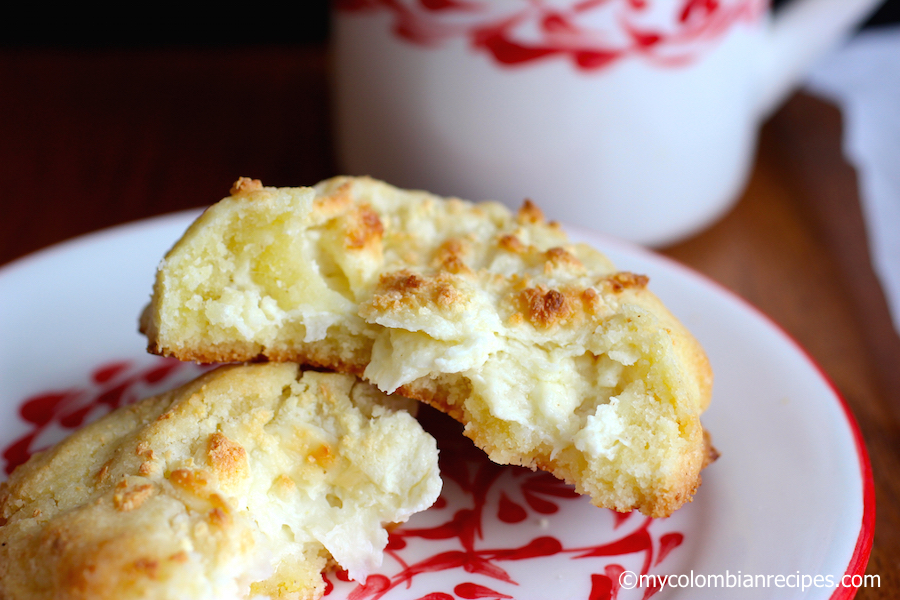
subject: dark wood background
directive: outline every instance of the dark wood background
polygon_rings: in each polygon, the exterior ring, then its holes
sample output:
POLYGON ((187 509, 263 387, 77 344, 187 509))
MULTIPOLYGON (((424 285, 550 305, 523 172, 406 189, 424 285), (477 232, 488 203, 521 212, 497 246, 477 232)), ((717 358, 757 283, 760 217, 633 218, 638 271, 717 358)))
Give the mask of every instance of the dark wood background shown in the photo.
MULTIPOLYGON (((148 6, 136 11, 112 10, 106 6, 77 4, 56 6, 51 11, 40 5, 12 4, 5 6, 3 15, 8 26, 0 38, 0 47, 106 48, 180 46, 290 45, 323 42, 327 39, 329 24, 329 4, 327 0, 305 0, 293 3, 256 2, 251 6, 218 10, 173 10, 169 7, 148 6)), ((882 4, 864 26, 871 27, 900 22, 900 0, 883 0, 882 4)), ((795 0, 770 0, 774 8, 795 0)))
MULTIPOLYGON (((104 227, 185 208, 207 205, 223 197, 238 174, 259 178, 269 185, 306 185, 337 173, 331 152, 325 12, 313 10, 293 41, 282 37, 261 41, 257 21, 235 14, 223 41, 215 37, 196 43, 165 43, 159 39, 70 39, 51 44, 37 35, 9 39, 0 50, 0 265, 51 244, 104 227)), ((753 176, 740 202, 723 220, 695 238, 662 251, 704 273, 755 304, 798 340, 832 379, 856 415, 871 456, 877 495, 876 534, 868 572, 881 576, 881 588, 860 590, 858 598, 900 598, 900 339, 891 324, 882 292, 870 264, 853 171, 840 152, 841 118, 836 108, 806 95, 796 95, 764 126, 753 176)))

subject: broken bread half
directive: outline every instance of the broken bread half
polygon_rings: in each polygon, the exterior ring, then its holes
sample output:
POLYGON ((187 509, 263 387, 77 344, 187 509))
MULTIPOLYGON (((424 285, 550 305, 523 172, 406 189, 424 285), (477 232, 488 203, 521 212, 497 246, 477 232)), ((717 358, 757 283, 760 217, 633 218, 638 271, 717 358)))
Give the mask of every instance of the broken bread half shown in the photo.
POLYGON ((338 177, 309 188, 272 188, 242 177, 227 198, 207 209, 168 253, 159 267, 151 301, 140 321, 152 352, 200 362, 260 360, 293 361, 360 375, 383 390, 424 401, 464 423, 465 433, 496 462, 544 469, 569 482, 601 507, 665 517, 692 497, 712 452, 699 419, 711 395, 711 370, 699 343, 647 288, 647 277, 617 270, 605 256, 585 244, 571 244, 559 225, 546 222, 538 209, 528 201, 515 216, 499 203, 472 203, 399 188, 368 178, 338 177))
POLYGON ((384 525, 404 521, 412 514, 430 507, 441 490, 435 441, 404 408, 416 408, 415 401, 387 396, 352 375, 301 371, 296 364, 273 364, 221 367, 178 389, 114 411, 16 469, 0 489, 0 597, 7 600, 181 598, 217 600, 262 597, 301 600, 321 598, 325 589, 321 571, 334 561, 359 581, 380 564, 387 537, 384 525))

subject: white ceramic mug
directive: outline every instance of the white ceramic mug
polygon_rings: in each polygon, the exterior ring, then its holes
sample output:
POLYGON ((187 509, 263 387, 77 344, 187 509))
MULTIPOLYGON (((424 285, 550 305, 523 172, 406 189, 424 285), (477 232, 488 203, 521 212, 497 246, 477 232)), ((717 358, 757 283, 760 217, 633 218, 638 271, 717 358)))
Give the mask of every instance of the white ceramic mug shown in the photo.
POLYGON ((772 17, 766 0, 339 0, 334 3, 333 38, 337 158, 346 173, 372 175, 398 185, 476 200, 495 199, 516 207, 527 197, 535 201, 551 219, 578 224, 644 244, 664 245, 689 236, 721 216, 739 196, 750 169, 758 125, 789 91, 816 57, 867 15, 880 0, 794 0, 772 17))

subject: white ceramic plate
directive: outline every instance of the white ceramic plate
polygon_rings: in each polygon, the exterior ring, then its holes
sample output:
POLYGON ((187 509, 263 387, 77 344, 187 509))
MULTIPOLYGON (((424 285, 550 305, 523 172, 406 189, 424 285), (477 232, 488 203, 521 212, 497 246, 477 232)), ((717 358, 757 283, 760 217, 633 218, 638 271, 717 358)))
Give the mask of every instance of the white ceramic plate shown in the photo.
MULTIPOLYGON (((849 573, 859 585, 873 540, 874 496, 868 461, 856 426, 842 399, 804 352, 770 321, 728 292, 670 260, 584 231, 572 233, 607 252, 621 268, 650 275, 651 287, 696 335, 708 351, 716 376, 714 399, 703 420, 723 456, 704 472, 704 482, 693 502, 668 519, 649 520, 638 514, 621 516, 594 507, 548 476, 488 463, 436 413, 422 417, 441 438, 445 490, 437 505, 393 533, 381 572, 360 587, 336 574, 326 576, 328 598, 353 600, 564 599, 594 600, 644 598, 649 590, 634 575, 671 575, 659 598, 850 598, 855 588, 828 586, 849 573)), ((196 215, 192 211, 126 225, 58 245, 0 268, 0 447, 4 468, 114 406, 172 387, 196 375, 198 368, 146 355, 144 339, 137 333, 137 316, 148 299, 156 263, 196 215)))

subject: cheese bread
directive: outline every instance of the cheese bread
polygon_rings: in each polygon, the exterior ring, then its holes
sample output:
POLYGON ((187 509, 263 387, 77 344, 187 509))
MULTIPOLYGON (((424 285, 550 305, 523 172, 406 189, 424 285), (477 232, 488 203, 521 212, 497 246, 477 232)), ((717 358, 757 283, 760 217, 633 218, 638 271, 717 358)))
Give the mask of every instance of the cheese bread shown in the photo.
POLYGON ((272 188, 242 177, 227 198, 210 207, 188 230, 161 262, 150 302, 140 321, 152 352, 200 362, 260 360, 293 361, 359 375, 387 393, 397 392, 439 408, 465 424, 465 433, 496 462, 548 470, 590 495, 596 505, 622 511, 637 509, 651 516, 666 516, 691 498, 712 452, 699 419, 711 395, 711 370, 701 346, 650 290, 646 276, 618 271, 604 255, 584 244, 572 244, 558 225, 546 222, 538 209, 528 201, 516 215, 497 203, 475 203, 397 188, 369 178, 338 177, 309 188, 272 188))
POLYGON ((273 364, 221 367, 178 389, 114 411, 16 469, 0 489, 0 597, 6 600, 77 599, 91 600, 168 599, 221 600, 257 597, 304 600, 321 598, 325 587, 321 571, 335 562, 360 581, 380 564, 387 537, 384 525, 403 521, 434 503, 441 489, 435 442, 405 409, 415 409, 414 401, 388 396, 350 375, 302 371, 295 364, 273 364))

